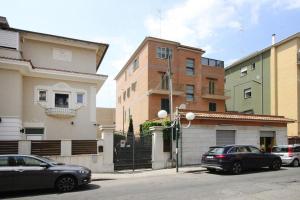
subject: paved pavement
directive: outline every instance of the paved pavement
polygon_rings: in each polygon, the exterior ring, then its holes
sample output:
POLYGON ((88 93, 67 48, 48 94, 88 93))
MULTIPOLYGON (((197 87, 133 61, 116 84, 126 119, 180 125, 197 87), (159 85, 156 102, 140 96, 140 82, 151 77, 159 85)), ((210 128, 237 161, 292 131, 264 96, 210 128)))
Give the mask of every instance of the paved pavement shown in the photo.
POLYGON ((202 166, 185 166, 187 167, 183 167, 179 168, 178 173, 177 173, 175 168, 157 170, 145 169, 139 169, 134 171, 130 170, 124 170, 112 173, 96 173, 92 174, 92 179, 93 181, 106 180, 111 180, 124 179, 140 177, 150 177, 154 176, 182 174, 184 173, 196 171, 198 172, 203 171, 207 170, 206 169, 201 167, 202 166))
POLYGON ((175 169, 151 171, 139 171, 134 174, 119 172, 119 174, 109 174, 93 175, 100 180, 95 179, 92 183, 73 192, 61 194, 57 193, 53 190, 46 190, 32 191, 12 193, 2 197, 13 199, 31 200, 58 199, 75 200, 79 199, 90 200, 98 199, 107 200, 154 200, 167 199, 176 200, 223 199, 238 200, 243 199, 248 200, 267 200, 271 199, 300 200, 300 167, 297 168, 285 167, 278 171, 271 171, 267 169, 246 172, 241 175, 230 175, 222 173, 211 174, 199 167, 183 168, 180 173, 176 174, 175 169))

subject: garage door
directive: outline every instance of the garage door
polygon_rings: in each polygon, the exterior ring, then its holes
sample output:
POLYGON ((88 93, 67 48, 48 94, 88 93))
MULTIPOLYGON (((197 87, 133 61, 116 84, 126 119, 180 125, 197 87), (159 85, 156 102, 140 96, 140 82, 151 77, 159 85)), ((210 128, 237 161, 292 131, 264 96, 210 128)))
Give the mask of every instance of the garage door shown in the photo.
POLYGON ((235 130, 217 130, 216 133, 216 145, 224 145, 235 144, 235 130))

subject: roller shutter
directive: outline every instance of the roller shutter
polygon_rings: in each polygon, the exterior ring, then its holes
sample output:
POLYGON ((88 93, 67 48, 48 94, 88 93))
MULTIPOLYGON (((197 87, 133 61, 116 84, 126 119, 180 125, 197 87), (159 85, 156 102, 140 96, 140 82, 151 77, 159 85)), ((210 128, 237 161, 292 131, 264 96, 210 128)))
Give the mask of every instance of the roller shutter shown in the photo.
POLYGON ((217 130, 216 133, 216 145, 224 145, 235 144, 235 130, 217 130))

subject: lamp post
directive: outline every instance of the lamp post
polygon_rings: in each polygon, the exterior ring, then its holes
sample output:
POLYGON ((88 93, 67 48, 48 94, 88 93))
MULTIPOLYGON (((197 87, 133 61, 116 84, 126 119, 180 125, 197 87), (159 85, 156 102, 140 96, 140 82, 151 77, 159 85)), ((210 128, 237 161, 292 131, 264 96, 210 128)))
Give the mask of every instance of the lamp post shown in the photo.
MULTIPOLYGON (((168 127, 164 127, 167 128, 172 128, 176 126, 176 133, 175 131, 176 137, 176 168, 176 172, 178 172, 179 163, 178 162, 178 136, 180 129, 181 128, 189 128, 191 124, 191 121, 195 118, 195 114, 191 112, 186 113, 185 119, 186 118, 188 120, 189 124, 187 126, 183 127, 181 127, 180 119, 180 115, 178 110, 179 110, 177 106, 176 108, 176 113, 175 118, 171 121, 171 125, 168 127)), ((158 113, 158 117, 162 119, 166 118, 167 116, 167 112, 164 110, 160 110, 158 113)), ((171 142, 173 138, 171 136, 171 142)))

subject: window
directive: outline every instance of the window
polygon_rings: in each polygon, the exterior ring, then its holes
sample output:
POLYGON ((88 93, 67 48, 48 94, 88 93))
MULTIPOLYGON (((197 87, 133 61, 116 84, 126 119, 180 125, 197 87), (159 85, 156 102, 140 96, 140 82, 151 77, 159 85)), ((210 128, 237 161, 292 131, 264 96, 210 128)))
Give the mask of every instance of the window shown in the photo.
POLYGON ((127 100, 126 99, 126 89, 123 93, 123 101, 127 100))
POLYGON ((187 75, 191 76, 195 74, 195 60, 193 59, 186 59, 186 75, 187 75))
POLYGON ((172 57, 172 50, 171 48, 161 47, 157 47, 156 52, 157 58, 163 59, 167 59, 169 56, 172 57))
POLYGON ((294 148, 294 152, 300 152, 300 146, 294 148))
POLYGON ((39 93, 39 101, 46 101, 47 100, 46 97, 46 90, 40 90, 39 93))
POLYGON ((251 65, 251 70, 255 70, 256 66, 255 62, 254 64, 253 62, 251 65))
POLYGON ((133 71, 135 71, 139 66, 139 62, 138 58, 134 60, 133 63, 133 71))
POLYGON ((9 166, 8 157, 6 156, 1 156, 0 159, 0 167, 4 167, 9 166))
POLYGON ((255 148, 256 147, 249 146, 250 151, 253 153, 261 153, 259 149, 255 148))
POLYGON ((119 96, 118 99, 118 103, 121 104, 121 96, 119 96))
POLYGON ((66 108, 70 107, 69 106, 69 95, 67 94, 62 94, 56 93, 55 96, 55 107, 66 108))
POLYGON ((251 151, 245 146, 239 146, 241 147, 237 147, 237 152, 242 153, 248 153, 251 151))
POLYGON ((209 83, 209 94, 215 94, 215 81, 214 80, 210 80, 209 83))
POLYGON ((216 103, 214 103, 210 102, 209 105, 209 111, 216 111, 216 103))
POLYGON ((25 134, 31 134, 35 135, 44 134, 44 128, 25 128, 25 134))
POLYGON ((165 98, 166 99, 161 99, 161 110, 164 110, 168 113, 170 113, 169 104, 169 99, 165 98))
POLYGON ((136 90, 136 86, 137 82, 135 82, 131 84, 131 88, 133 92, 134 91, 136 90))
POLYGON ((209 65, 209 59, 204 57, 202 57, 201 60, 201 64, 204 65, 209 65))
POLYGON ((25 166, 40 166, 41 162, 42 164, 43 162, 34 158, 28 157, 23 157, 23 161, 24 159, 25 166))
POLYGON ((82 104, 83 102, 83 94, 81 93, 77 93, 77 102, 78 104, 82 104))
POLYGON ((128 88, 127 91, 127 98, 131 97, 130 96, 130 88, 128 88))
POLYGON ((169 78, 167 74, 166 73, 162 73, 161 76, 161 89, 165 89, 168 90, 169 88, 169 78))
POLYGON ((186 88, 186 100, 189 101, 194 101, 194 85, 187 85, 186 88))
POLYGON ((241 75, 242 76, 246 76, 247 74, 247 66, 243 67, 242 67, 240 71, 241 75))
POLYGON ((244 98, 247 99, 252 97, 252 93, 251 88, 247 88, 249 89, 245 89, 244 92, 244 98))

